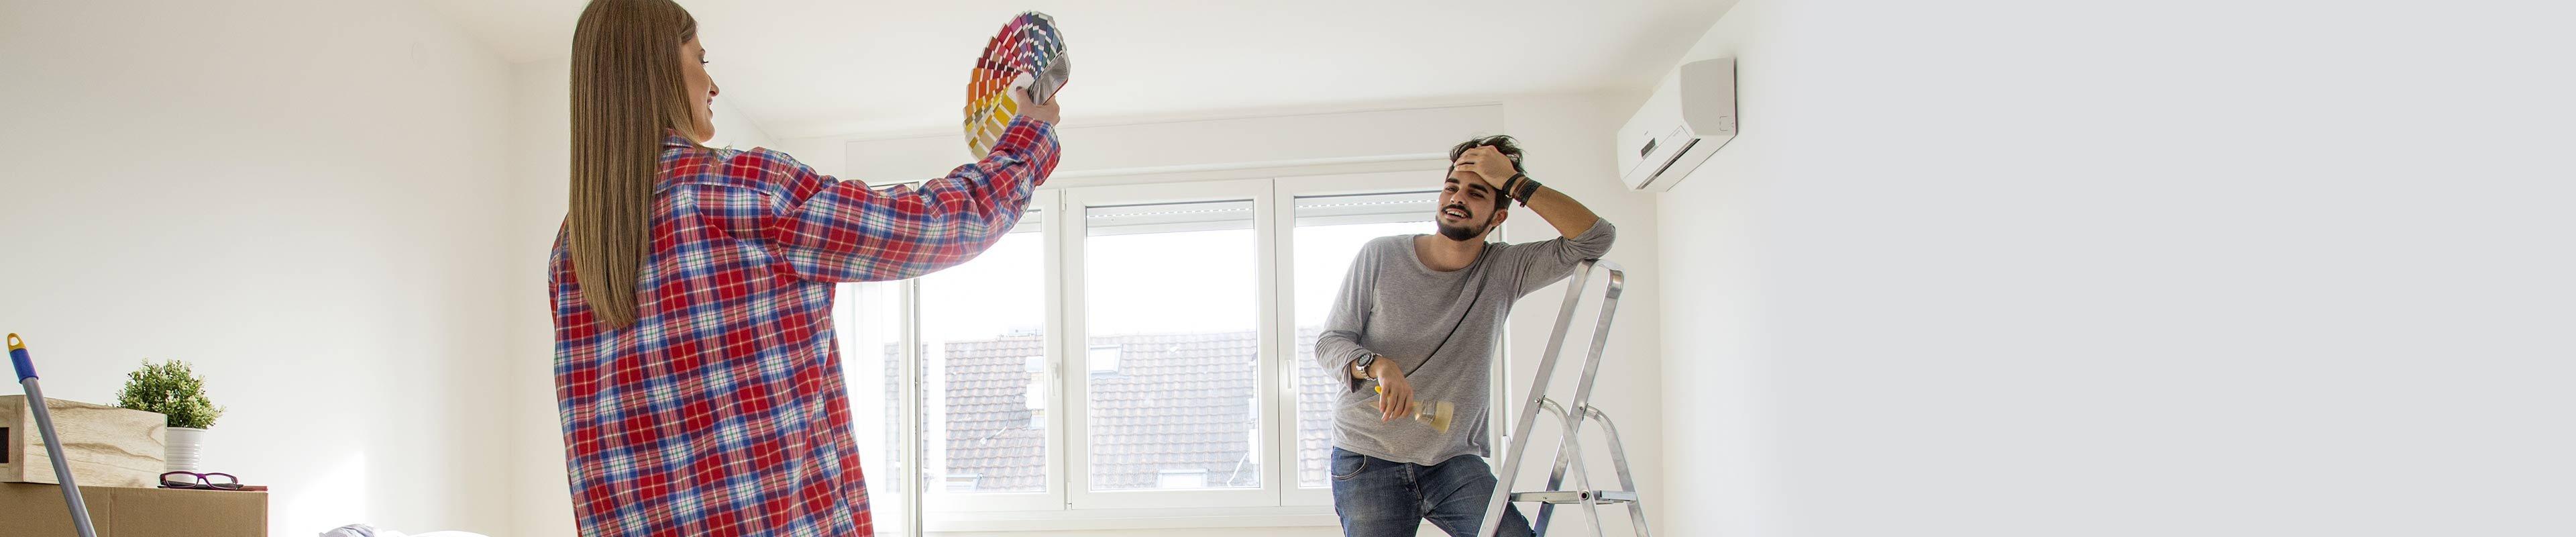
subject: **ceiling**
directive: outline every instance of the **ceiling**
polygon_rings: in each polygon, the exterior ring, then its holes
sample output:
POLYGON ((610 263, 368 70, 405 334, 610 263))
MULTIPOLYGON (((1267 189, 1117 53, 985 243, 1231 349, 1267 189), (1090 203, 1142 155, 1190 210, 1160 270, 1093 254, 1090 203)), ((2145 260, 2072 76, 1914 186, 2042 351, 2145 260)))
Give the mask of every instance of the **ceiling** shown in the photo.
MULTIPOLYGON (((1397 0, 1327 0, 1254 2, 1026 0, 1011 3, 784 0, 680 0, 695 16, 723 99, 777 139, 925 129, 954 125, 960 118, 967 72, 989 38, 1018 10, 1038 10, 1054 16, 1064 33, 1076 69, 1062 96, 1069 118, 1151 117, 1225 111, 1438 100, 1644 87, 1663 74, 1733 1, 1691 0, 1421 2, 1397 0)), ((513 62, 548 61, 565 57, 582 0, 425 0, 513 62)))

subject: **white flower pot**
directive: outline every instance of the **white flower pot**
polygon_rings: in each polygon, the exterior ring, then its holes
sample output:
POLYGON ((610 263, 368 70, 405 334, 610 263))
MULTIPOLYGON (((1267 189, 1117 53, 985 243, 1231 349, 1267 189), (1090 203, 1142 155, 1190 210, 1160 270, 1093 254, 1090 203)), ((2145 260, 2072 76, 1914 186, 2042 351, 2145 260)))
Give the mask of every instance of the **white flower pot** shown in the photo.
POLYGON ((197 428, 167 427, 165 439, 165 471, 199 472, 200 459, 202 446, 207 430, 197 428))

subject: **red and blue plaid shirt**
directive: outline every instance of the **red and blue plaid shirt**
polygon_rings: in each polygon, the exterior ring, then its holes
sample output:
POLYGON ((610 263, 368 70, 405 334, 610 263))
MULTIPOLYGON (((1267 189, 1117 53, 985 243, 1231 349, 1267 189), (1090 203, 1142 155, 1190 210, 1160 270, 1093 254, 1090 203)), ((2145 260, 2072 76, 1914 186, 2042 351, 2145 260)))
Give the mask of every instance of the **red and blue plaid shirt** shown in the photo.
POLYGON ((577 524, 582 536, 847 536, 873 533, 830 314, 836 282, 892 280, 914 277, 967 261, 997 242, 1019 219, 1033 191, 1054 169, 1060 148, 1048 124, 1015 118, 989 156, 940 179, 882 190, 821 175, 779 152, 706 149, 674 134, 666 140, 650 223, 650 246, 637 283, 638 321, 622 330, 599 325, 583 298, 563 237, 556 240, 548 268, 556 331, 556 382, 577 524))

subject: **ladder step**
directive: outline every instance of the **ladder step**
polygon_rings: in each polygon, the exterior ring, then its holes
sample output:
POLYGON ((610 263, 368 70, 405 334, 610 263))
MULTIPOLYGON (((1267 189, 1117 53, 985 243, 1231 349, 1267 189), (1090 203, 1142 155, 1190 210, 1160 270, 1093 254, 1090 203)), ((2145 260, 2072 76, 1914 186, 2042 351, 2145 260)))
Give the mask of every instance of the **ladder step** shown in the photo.
POLYGON ((1516 492, 1511 495, 1511 502, 1541 502, 1555 504, 1569 504, 1582 503, 1588 498, 1597 503, 1616 503, 1637 501, 1638 495, 1632 491, 1608 490, 1574 490, 1570 491, 1544 491, 1516 492))

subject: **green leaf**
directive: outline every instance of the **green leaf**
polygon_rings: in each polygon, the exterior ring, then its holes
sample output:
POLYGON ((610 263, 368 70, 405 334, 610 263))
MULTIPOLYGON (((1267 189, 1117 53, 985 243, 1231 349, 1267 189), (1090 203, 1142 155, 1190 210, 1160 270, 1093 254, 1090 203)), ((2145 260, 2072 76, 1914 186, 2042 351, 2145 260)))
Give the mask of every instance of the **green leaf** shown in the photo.
POLYGON ((187 363, 173 360, 156 365, 146 360, 140 368, 128 374, 128 382, 118 396, 117 405, 124 408, 161 413, 167 416, 169 427, 209 428, 224 411, 221 407, 214 406, 205 393, 203 380, 195 375, 187 363))

